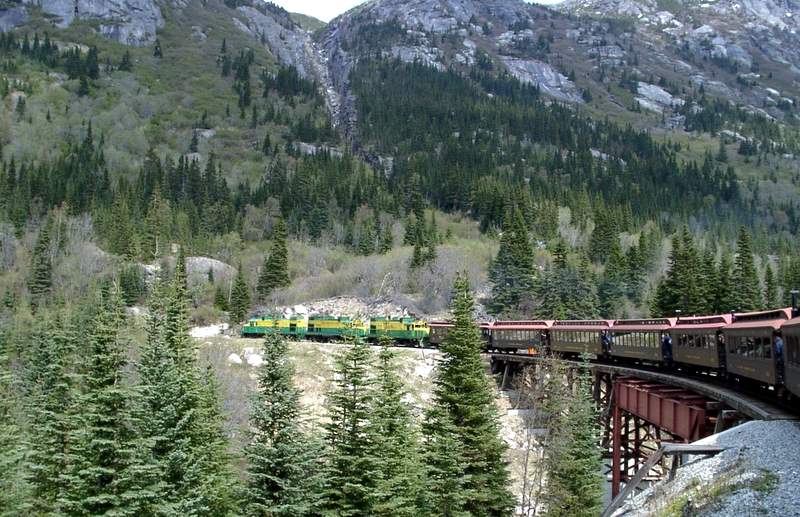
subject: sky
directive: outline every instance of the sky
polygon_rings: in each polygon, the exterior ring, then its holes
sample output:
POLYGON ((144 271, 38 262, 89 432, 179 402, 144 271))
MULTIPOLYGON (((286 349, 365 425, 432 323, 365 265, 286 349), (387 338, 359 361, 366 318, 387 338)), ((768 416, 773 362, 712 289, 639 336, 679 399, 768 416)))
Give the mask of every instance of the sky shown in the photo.
MULTIPOLYGON (((365 2, 365 0, 271 0, 289 11, 306 14, 327 22, 336 16, 355 6, 365 2)), ((562 0, 540 0, 536 3, 547 4, 552 4, 557 3, 562 0)), ((525 0, 529 2, 532 0, 525 0)))

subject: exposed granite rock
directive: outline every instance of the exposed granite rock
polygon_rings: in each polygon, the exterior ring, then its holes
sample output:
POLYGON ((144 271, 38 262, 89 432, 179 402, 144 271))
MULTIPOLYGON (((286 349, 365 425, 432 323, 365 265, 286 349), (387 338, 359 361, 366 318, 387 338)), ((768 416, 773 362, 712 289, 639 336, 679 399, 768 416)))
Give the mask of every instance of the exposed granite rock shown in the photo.
POLYGON ((549 65, 540 61, 512 58, 503 56, 502 60, 505 64, 511 73, 521 81, 533 84, 538 85, 541 91, 560 100, 571 102, 583 102, 582 99, 575 86, 566 76, 556 71, 549 65))
POLYGON ((99 21, 99 32, 108 38, 133 46, 142 46, 152 43, 155 39, 157 29, 164 25, 164 21, 160 7, 156 0, 76 0, 23 0, 26 4, 39 6, 45 12, 54 16, 58 27, 67 27, 75 18, 99 21))

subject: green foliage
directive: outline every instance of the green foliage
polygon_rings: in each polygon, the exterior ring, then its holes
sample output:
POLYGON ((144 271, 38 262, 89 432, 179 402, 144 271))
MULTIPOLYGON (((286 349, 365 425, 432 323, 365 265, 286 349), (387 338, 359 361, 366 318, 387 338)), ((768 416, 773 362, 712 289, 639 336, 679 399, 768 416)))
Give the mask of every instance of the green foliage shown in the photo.
POLYGON ((516 316, 530 310, 532 293, 535 279, 532 249, 529 239, 527 226, 520 210, 515 206, 512 210, 508 211, 504 220, 499 251, 489 270, 489 278, 492 285, 492 296, 491 307, 495 314, 512 315, 516 316))
POLYGON ((77 333, 70 321, 60 316, 56 319, 49 317, 41 321, 34 332, 26 366, 26 382, 28 389, 29 439, 31 446, 27 459, 27 481, 31 488, 31 508, 35 513, 48 514, 61 512, 69 493, 70 479, 65 474, 70 472, 71 462, 70 436, 78 427, 77 386, 74 363, 78 342, 77 333))
POLYGON ((736 255, 732 279, 735 286, 733 303, 738 311, 752 311, 761 308, 762 300, 760 286, 753 255, 752 243, 749 233, 745 227, 741 227, 737 244, 736 255))
POLYGON ((29 487, 25 478, 27 447, 21 416, 19 412, 22 406, 20 398, 19 387, 11 370, 10 358, 7 352, 9 346, 8 339, 4 332, 0 331, 0 517, 14 517, 24 513, 24 508, 29 498, 29 487))
POLYGON ((373 515, 390 517, 399 516, 414 517, 422 513, 424 497, 424 475, 420 452, 420 440, 409 405, 404 401, 407 391, 399 375, 396 360, 396 354, 388 347, 390 342, 384 339, 375 367, 376 381, 374 398, 369 427, 369 431, 373 438, 372 448, 376 463, 373 515))
POLYGON ((357 340, 353 345, 338 354, 335 360, 333 385, 327 395, 327 405, 329 421, 325 426, 325 438, 328 449, 326 483, 324 491, 324 515, 349 516, 372 515, 375 505, 376 475, 378 471, 377 458, 373 455, 375 439, 369 424, 373 406, 374 382, 369 373, 373 359, 369 344, 357 340))
POLYGON ((196 363, 194 350, 188 335, 188 309, 184 258, 182 251, 177 262, 174 277, 170 287, 157 284, 151 304, 151 315, 148 323, 147 338, 138 369, 145 415, 143 435, 151 445, 150 451, 157 464, 164 489, 158 500, 163 512, 181 515, 229 515, 235 512, 233 477, 230 471, 226 440, 224 435, 215 379, 208 371, 201 372, 196 363))
POLYGON ((535 317, 547 319, 590 319, 599 317, 599 302, 594 278, 585 257, 576 267, 568 261, 566 246, 559 242, 554 249, 554 261, 551 267, 545 271, 536 286, 536 303, 533 313, 535 317))
POLYGON ((272 244, 269 256, 265 258, 261 272, 258 279, 257 290, 260 297, 264 299, 275 289, 289 285, 290 281, 288 273, 288 265, 287 230, 285 221, 280 217, 274 225, 272 235, 272 244))
POLYGON ((52 285, 52 261, 50 245, 51 243, 51 233, 53 229, 53 223, 51 218, 48 218, 47 222, 42 226, 33 251, 31 266, 31 275, 28 282, 28 288, 31 294, 32 301, 37 304, 46 300, 50 292, 52 285))
POLYGON ((230 319, 232 323, 236 324, 244 320, 250 308, 251 302, 249 288, 245 279, 242 265, 240 262, 232 288, 229 305, 230 319))
POLYGON ((430 500, 438 506, 430 510, 436 515, 449 515, 446 505, 454 504, 454 514, 491 515, 508 515, 514 507, 514 499, 508 490, 509 475, 504 456, 505 446, 499 436, 498 412, 480 354, 482 342, 478 328, 473 318, 474 302, 467 280, 459 274, 454 283, 452 309, 454 325, 440 349, 443 355, 435 381, 433 404, 427 415, 426 443, 429 474, 438 480, 431 488, 430 500), (441 445, 453 442, 459 443, 453 450, 462 454, 457 459, 463 472, 457 480, 443 478, 443 474, 452 475, 456 470, 442 456, 441 445), (452 494, 445 494, 437 491, 454 486, 460 484, 459 496, 454 502, 452 494))
POLYGON ((321 466, 317 448, 301 426, 300 392, 293 384, 294 369, 288 357, 287 342, 278 334, 269 334, 265 339, 263 347, 263 363, 258 370, 258 388, 253 399, 250 416, 251 440, 245 449, 248 465, 247 514, 255 516, 302 516, 316 514, 319 510, 319 495, 322 487, 321 466))
POLYGON ((602 463, 597 424, 597 415, 591 395, 591 380, 585 370, 577 377, 572 395, 563 402, 565 407, 553 408, 551 427, 558 429, 549 442, 547 450, 547 470, 548 474, 546 490, 547 516, 582 516, 589 517, 597 515, 602 509, 603 478, 601 473, 602 463))
POLYGON ((148 453, 146 443, 138 436, 139 423, 134 415, 135 394, 125 377, 127 342, 124 336, 127 329, 127 323, 118 293, 111 293, 102 299, 100 309, 91 326, 89 334, 89 350, 83 392, 79 399, 80 425, 71 432, 71 464, 68 476, 69 489, 64 502, 64 510, 70 515, 138 515, 154 513, 158 494, 158 472, 148 453))

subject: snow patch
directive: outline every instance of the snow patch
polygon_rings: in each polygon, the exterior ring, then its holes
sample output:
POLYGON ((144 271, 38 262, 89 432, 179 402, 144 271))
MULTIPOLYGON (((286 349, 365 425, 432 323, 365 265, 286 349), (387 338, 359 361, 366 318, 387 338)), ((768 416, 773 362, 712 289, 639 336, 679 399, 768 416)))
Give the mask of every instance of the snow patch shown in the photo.
POLYGON ((230 327, 227 323, 219 323, 208 326, 200 327, 195 327, 191 328, 190 333, 191 337, 198 338, 204 338, 217 336, 230 327))

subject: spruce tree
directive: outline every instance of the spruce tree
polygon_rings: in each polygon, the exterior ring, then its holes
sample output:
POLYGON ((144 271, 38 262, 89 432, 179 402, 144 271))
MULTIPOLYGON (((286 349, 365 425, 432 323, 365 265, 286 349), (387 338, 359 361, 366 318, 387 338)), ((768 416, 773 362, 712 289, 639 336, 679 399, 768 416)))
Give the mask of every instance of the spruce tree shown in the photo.
POLYGON ((188 311, 185 290, 185 278, 182 268, 178 265, 173 283, 169 286, 156 285, 147 332, 147 340, 143 348, 139 368, 142 397, 147 418, 144 425, 145 437, 151 445, 150 451, 157 464, 164 487, 160 500, 161 512, 179 515, 231 515, 234 511, 234 492, 222 422, 216 386, 208 371, 204 374, 198 370, 187 326, 188 311))
POLYGON ((551 413, 556 421, 550 424, 557 430, 548 443, 547 452, 547 484, 546 488, 547 516, 582 517, 592 517, 598 515, 602 508, 602 493, 603 481, 601 472, 602 464, 597 427, 597 415, 591 395, 591 381, 588 377, 588 373, 584 370, 579 375, 573 388, 574 392, 567 400, 566 407, 551 413))
POLYGON ((280 217, 276 222, 273 228, 272 239, 272 244, 269 256, 265 260, 258 280, 257 289, 258 294, 262 299, 269 295, 273 290, 282 287, 288 286, 290 282, 288 271, 288 256, 287 239, 288 233, 285 221, 280 217))
POLYGON ((425 436, 423 447, 423 459, 425 467, 425 476, 426 488, 423 514, 444 517, 469 517, 473 514, 466 510, 468 498, 464 488, 468 481, 465 475, 466 458, 459 430, 452 421, 452 417, 445 408, 436 406, 430 409, 426 414, 422 429, 425 436))
MULTIPOLYGON (((505 446, 499 435, 499 418, 493 395, 480 354, 483 344, 477 325, 473 319, 474 301, 465 276, 459 274, 454 283, 454 293, 451 308, 454 325, 441 347, 442 357, 435 380, 432 409, 427 414, 428 421, 438 420, 451 423, 454 436, 463 452, 461 462, 463 469, 462 492, 464 511, 474 515, 509 515, 514 507, 514 499, 508 489, 509 481, 508 467, 504 458, 505 446)), ((427 429, 434 435, 425 437, 427 441, 440 442, 449 438, 437 436, 437 430, 428 425, 427 429)), ((432 493, 431 498, 435 500, 445 498, 444 494, 432 493)))
POLYGON ((89 345, 84 391, 80 398, 80 426, 73 431, 71 440, 73 449, 69 476, 70 486, 64 502, 65 512, 75 515, 133 515, 154 514, 157 494, 157 471, 143 441, 138 434, 138 425, 133 410, 135 402, 134 393, 125 376, 127 345, 124 335, 127 328, 122 303, 118 293, 113 293, 101 301, 101 307, 90 328, 88 341, 89 345))
POLYGON ((31 341, 30 359, 26 365, 28 392, 27 398, 30 429, 29 439, 31 446, 27 460, 27 481, 31 488, 31 510, 36 514, 50 514, 62 512, 70 481, 68 474, 71 461, 70 436, 79 426, 76 416, 76 374, 74 366, 74 354, 77 347, 76 330, 68 320, 59 317, 54 320, 48 319, 38 325, 31 341))
POLYGON ((393 237, 391 225, 386 225, 381 233, 381 236, 379 246, 379 253, 383 255, 390 252, 393 248, 394 244, 394 237, 393 237))
POLYGON ((764 308, 772 308, 780 306, 780 299, 778 293, 778 283, 771 264, 767 263, 765 268, 764 279, 765 288, 764 291, 764 308))
POLYGON ((268 334, 265 339, 263 347, 263 362, 257 373, 258 388, 252 400, 250 415, 251 439, 245 449, 248 484, 246 498, 246 514, 254 516, 303 516, 319 513, 319 495, 322 484, 319 460, 315 455, 316 451, 301 425, 300 391, 293 384, 294 368, 288 355, 287 342, 277 334, 268 334))
POLYGON ((24 514, 26 503, 30 499, 29 488, 25 478, 26 458, 28 451, 28 446, 24 430, 21 410, 23 406, 19 386, 11 369, 10 358, 7 352, 9 345, 9 339, 0 328, 0 517, 11 517, 24 514))
POLYGON ((752 311, 761 308, 761 292, 753 255, 752 245, 750 236, 745 227, 740 228, 733 274, 734 296, 734 302, 735 310, 740 311, 752 311))
POLYGON ((415 517, 423 510, 423 469, 420 454, 420 438, 414 424, 411 409, 405 400, 407 392, 398 372, 396 354, 388 346, 388 340, 382 340, 382 348, 377 358, 375 395, 369 428, 373 439, 373 455, 377 460, 377 469, 374 494, 375 500, 372 515, 389 517, 398 516, 415 517))
POLYGON ((229 314, 231 323, 237 324, 244 320, 250 308, 251 301, 250 298, 249 288, 244 277, 243 268, 240 261, 235 281, 232 288, 229 305, 229 314))
POLYGON ((48 221, 42 226, 33 251, 31 266, 31 272, 28 284, 32 303, 36 305, 46 300, 52 286, 52 265, 50 249, 51 243, 51 234, 53 227, 52 219, 48 217, 48 221))
POLYGON ((736 310, 735 292, 736 288, 732 275, 733 261, 729 253, 723 253, 717 269, 717 276, 716 285, 717 291, 714 300, 714 313, 727 313, 736 310))
POLYGON ((160 41, 157 37, 154 44, 154 49, 153 56, 159 59, 163 57, 163 53, 160 41))
POLYGON ((214 306, 218 309, 226 312, 229 308, 228 300, 221 286, 217 286, 215 290, 214 299, 214 306))
POLYGON ((373 359, 369 345, 361 341, 357 341, 335 357, 333 385, 328 395, 327 402, 329 421, 325 426, 325 435, 328 451, 326 477, 326 485, 324 491, 324 514, 344 517, 372 515, 375 507, 375 492, 377 467, 374 455, 374 442, 369 423, 372 409, 373 381, 369 373, 373 359))
POLYGON ((618 243, 615 240, 609 255, 603 276, 602 281, 598 287, 598 297, 600 301, 600 311, 603 318, 616 319, 622 316, 622 309, 625 301, 626 285, 626 281, 629 274, 626 261, 618 243))
POLYGON ((532 249, 529 241, 527 226, 522 214, 518 207, 514 207, 511 211, 506 211, 499 250, 489 269, 489 279, 492 285, 492 294, 491 307, 495 314, 515 315, 525 311, 530 305, 530 299, 534 284, 534 266, 532 249))

